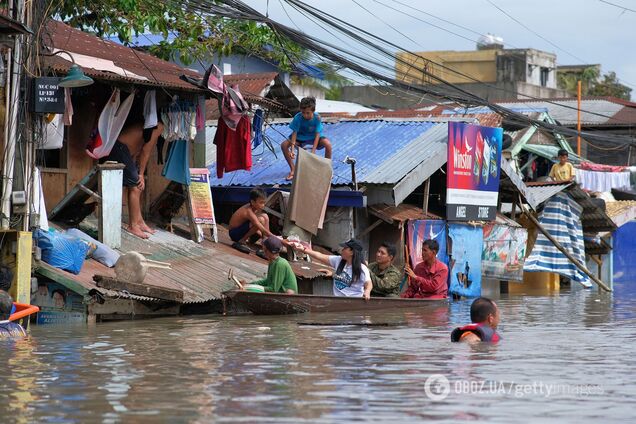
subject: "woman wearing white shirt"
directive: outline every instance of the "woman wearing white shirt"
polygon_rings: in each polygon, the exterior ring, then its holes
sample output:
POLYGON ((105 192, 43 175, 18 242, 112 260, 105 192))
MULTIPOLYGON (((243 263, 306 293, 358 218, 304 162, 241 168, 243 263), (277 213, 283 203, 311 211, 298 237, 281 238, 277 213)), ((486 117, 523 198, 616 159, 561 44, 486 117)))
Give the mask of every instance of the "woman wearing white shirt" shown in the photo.
POLYGON ((372 284, 368 268, 362 262, 363 247, 356 239, 352 239, 339 245, 342 246, 341 255, 328 255, 306 248, 302 248, 303 251, 313 258, 336 269, 333 275, 333 296, 362 297, 368 301, 372 288, 372 284))

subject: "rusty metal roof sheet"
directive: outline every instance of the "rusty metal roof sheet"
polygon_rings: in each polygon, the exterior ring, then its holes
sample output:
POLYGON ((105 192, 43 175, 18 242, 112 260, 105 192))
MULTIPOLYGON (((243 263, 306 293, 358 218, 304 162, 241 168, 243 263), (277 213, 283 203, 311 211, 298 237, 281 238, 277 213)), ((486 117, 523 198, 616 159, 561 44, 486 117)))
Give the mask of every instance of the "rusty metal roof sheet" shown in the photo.
POLYGON ((20 34, 33 34, 32 30, 23 24, 5 15, 0 13, 0 33, 5 35, 20 34))
MULTIPOLYGON (((45 24, 43 38, 45 45, 54 50, 62 50, 74 54, 76 62, 80 59, 86 58, 79 63, 85 74, 95 79, 169 88, 192 92, 202 92, 204 91, 180 79, 180 76, 185 74, 194 77, 201 77, 198 73, 163 60, 149 54, 105 40, 93 35, 71 27, 59 21, 50 20, 45 24), (89 64, 94 59, 93 67, 89 64), (122 69, 118 73, 115 69, 122 69)), ((45 57, 45 62, 56 72, 65 73, 69 70, 72 63, 67 56, 59 56, 45 57)))
POLYGON ((370 213, 389 223, 401 223, 410 220, 440 220, 443 218, 431 213, 424 213, 423 209, 409 204, 403 203, 397 206, 394 206, 386 204, 378 204, 367 206, 370 213))
MULTIPOLYGON (((583 97, 581 103, 581 121, 583 125, 631 125, 636 123, 636 103, 629 102, 624 100, 611 97, 583 97)), ((496 101, 500 105, 521 112, 543 111, 547 110, 554 119, 563 125, 574 126, 577 122, 577 98, 564 98, 562 99, 546 99, 508 100, 496 101)))
MULTIPOLYGON (((235 277, 249 281, 263 277, 267 271, 267 262, 254 255, 243 254, 230 247, 227 232, 224 228, 219 227, 220 243, 205 240, 200 244, 168 232, 159 230, 149 240, 143 240, 130 234, 126 231, 122 231, 122 245, 121 252, 137 251, 143 253, 147 258, 170 263, 171 269, 149 268, 143 284, 175 290, 183 291, 184 295, 183 303, 199 303, 221 298, 221 292, 235 287, 228 279, 228 269, 233 268, 235 277)), ((95 292, 109 298, 129 298, 142 301, 159 300, 144 296, 132 295, 124 291, 110 290, 98 287, 93 280, 93 276, 97 274, 115 278, 114 269, 107 267, 92 259, 87 259, 84 264, 80 273, 76 275, 53 267, 43 262, 39 263, 36 267, 39 273, 50 278, 62 277, 72 289, 82 295, 95 292)), ((298 278, 312 279, 324 276, 322 265, 300 262, 289 262, 298 278)))

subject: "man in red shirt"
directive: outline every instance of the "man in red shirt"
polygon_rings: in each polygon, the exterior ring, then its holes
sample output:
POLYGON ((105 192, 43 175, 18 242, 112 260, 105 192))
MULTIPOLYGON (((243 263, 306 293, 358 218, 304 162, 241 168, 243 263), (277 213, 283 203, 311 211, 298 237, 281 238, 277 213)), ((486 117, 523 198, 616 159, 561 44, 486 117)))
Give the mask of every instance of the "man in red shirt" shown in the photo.
POLYGON ((446 265, 437 259, 437 254, 439 250, 439 244, 434 240, 430 239, 424 241, 422 245, 422 262, 417 265, 413 271, 408 264, 405 268, 405 272, 409 277, 409 284, 407 289, 401 296, 405 298, 446 298, 448 289, 447 285, 448 269, 446 265))

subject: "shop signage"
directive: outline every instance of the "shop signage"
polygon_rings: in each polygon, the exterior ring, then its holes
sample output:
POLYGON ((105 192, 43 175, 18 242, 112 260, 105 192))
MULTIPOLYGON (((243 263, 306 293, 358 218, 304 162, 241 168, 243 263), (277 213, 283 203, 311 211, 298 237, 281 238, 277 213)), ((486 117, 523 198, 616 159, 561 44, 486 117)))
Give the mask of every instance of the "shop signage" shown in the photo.
POLYGON ((456 122, 449 122, 447 176, 447 221, 495 221, 498 198, 503 130, 499 128, 484 127, 456 122))
POLYGON ((33 112, 38 113, 63 113, 65 108, 64 95, 64 89, 58 85, 62 78, 54 77, 39 77, 34 79, 34 93, 33 112))

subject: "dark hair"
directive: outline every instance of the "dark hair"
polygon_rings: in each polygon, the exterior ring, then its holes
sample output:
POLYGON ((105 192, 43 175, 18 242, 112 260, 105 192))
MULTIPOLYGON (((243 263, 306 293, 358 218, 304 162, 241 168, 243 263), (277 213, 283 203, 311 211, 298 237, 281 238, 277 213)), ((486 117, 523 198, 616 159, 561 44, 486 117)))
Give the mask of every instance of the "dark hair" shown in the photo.
POLYGON ((568 151, 564 149, 560 149, 558 152, 558 156, 568 156, 568 151))
POLYGON ((439 251, 439 244, 436 240, 432 239, 426 239, 428 240, 424 240, 422 244, 423 246, 427 246, 429 249, 433 251, 437 254, 439 251))
POLYGON ((389 256, 395 258, 397 250, 394 244, 388 242, 384 242, 379 246, 385 248, 389 256))
POLYGON ((259 188, 255 188, 250 191, 249 200, 251 201, 249 202, 257 200, 261 198, 266 199, 267 197, 266 193, 261 189, 259 188))
POLYGON ((314 110, 315 112, 316 105, 316 101, 315 97, 309 96, 311 97, 305 97, 301 99, 300 103, 300 107, 301 111, 302 109, 311 108, 313 112, 314 110))
POLYGON ((11 312, 13 304, 13 300, 8 293, 4 291, 0 291, 0 320, 4 321, 9 319, 11 312))
MULTIPOLYGON (((352 268, 352 281, 360 278, 362 274, 362 250, 352 249, 352 258, 351 262, 352 268)), ((346 266, 346 262, 343 258, 339 264, 336 270, 336 274, 342 273, 345 266, 346 266)))
POLYGON ((487 298, 483 297, 479 297, 473 301, 470 311, 471 321, 474 323, 481 323, 487 320, 488 316, 491 314, 496 314, 497 307, 493 301, 487 298))

